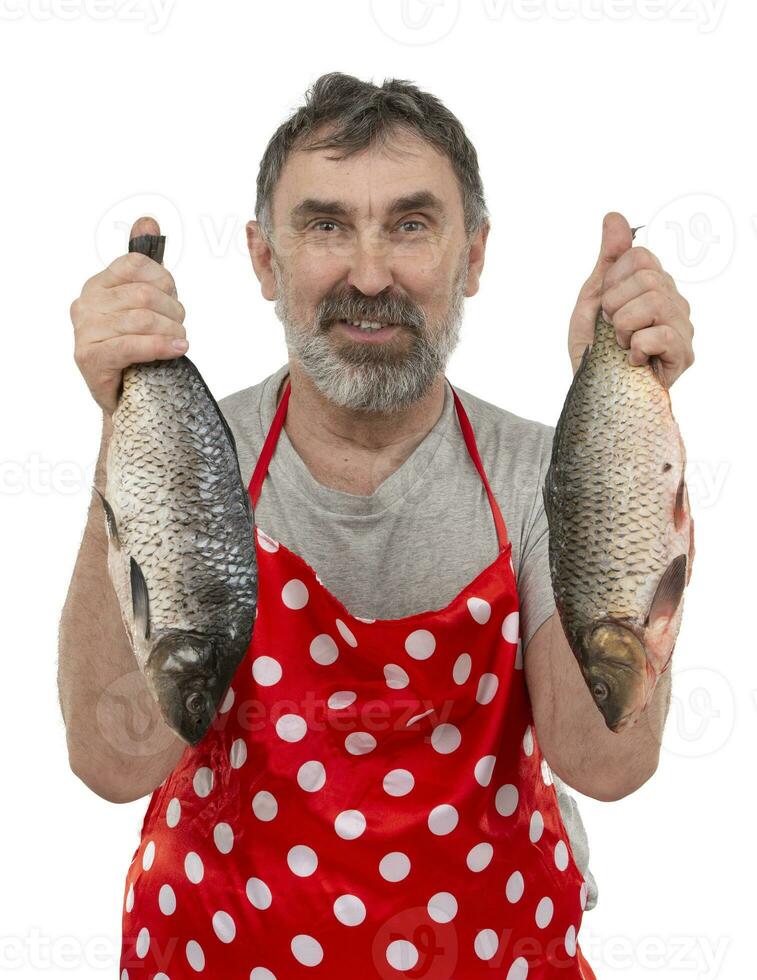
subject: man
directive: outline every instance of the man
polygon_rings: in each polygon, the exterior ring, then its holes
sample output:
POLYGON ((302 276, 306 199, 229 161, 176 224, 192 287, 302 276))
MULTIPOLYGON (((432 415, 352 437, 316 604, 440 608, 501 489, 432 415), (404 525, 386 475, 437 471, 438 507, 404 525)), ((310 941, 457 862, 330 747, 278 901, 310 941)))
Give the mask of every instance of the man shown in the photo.
MULTIPOLYGON (((294 711, 284 717, 309 749, 294 769, 290 734, 271 722, 265 733, 211 742, 206 767, 165 727, 136 669, 105 570, 106 541, 98 502, 93 502, 61 623, 60 690, 72 768, 96 793, 116 802, 152 795, 126 896, 124 974, 133 980, 160 965, 170 977, 245 964, 253 980, 300 976, 299 966, 323 966, 326 975, 398 976, 427 956, 425 977, 476 977, 497 964, 511 980, 561 965, 563 977, 592 976, 575 943, 581 912, 597 901, 581 819, 561 781, 598 800, 618 800, 641 786, 655 771, 670 692, 667 672, 639 723, 617 735, 607 729, 592 700, 555 614, 547 561, 547 529, 541 495, 553 430, 450 388, 443 371, 458 339, 464 299, 477 293, 489 227, 476 155, 459 122, 437 99, 400 80, 377 86, 335 72, 317 79, 304 105, 274 133, 260 164, 256 216, 246 227, 254 272, 285 328, 289 363, 263 381, 219 402, 236 438, 241 471, 255 504, 262 588, 283 576, 275 616, 314 615, 310 655, 301 664, 304 699, 332 666, 343 671, 340 695, 379 696, 359 689, 360 655, 387 650, 381 703, 396 709, 386 690, 425 691, 431 698, 414 717, 417 768, 383 765, 384 785, 367 766, 400 737, 395 714, 385 742, 361 730, 356 744, 337 747, 294 711), (205 867, 215 869, 219 851, 235 861, 217 868, 226 891, 239 871, 242 893, 233 912, 199 889, 205 867), (482 704, 500 712, 491 754, 477 741, 477 766, 460 766, 482 704), (412 809, 422 785, 463 792, 492 783, 492 799, 463 795, 457 806, 438 794, 412 809), (449 846, 450 888, 432 888, 435 866, 429 831, 449 846), (325 821, 349 844, 325 857, 317 839, 325 821), (479 805, 490 807, 474 832, 488 837, 456 853, 479 805), (380 889, 400 879, 409 908, 395 908, 380 889), (124 703, 133 725, 152 734, 138 749, 125 733, 124 703), (236 843, 248 822, 262 850, 256 857, 236 843), (265 875, 252 872, 288 845, 287 863, 265 875), (202 826, 217 844, 206 854, 186 836, 202 826), (548 895, 555 869, 582 887, 548 895), (247 784, 252 752, 265 779, 247 784), (502 921, 484 921, 486 908, 504 903, 502 921), (213 805, 213 768, 226 796, 213 805), (504 873, 514 855, 534 867, 504 873), (404 629, 404 651, 395 649, 394 630, 404 629), (185 865, 173 885, 164 883, 182 859, 185 865), (430 953, 415 937, 433 931, 430 953), (276 792, 270 785, 286 770, 288 777, 276 792), (170 961, 168 937, 181 948, 170 961), (433 766, 445 757, 438 785, 433 766), (318 879, 319 893, 303 890, 318 879)), ((184 313, 170 273, 144 256, 124 255, 88 282, 72 306, 77 362, 104 416, 98 484, 122 371, 130 363, 174 356, 186 349, 184 313)), ((622 214, 606 214, 599 257, 578 298, 569 326, 568 351, 575 371, 601 304, 634 365, 658 354, 670 384, 693 362, 688 304, 648 249, 631 247, 632 231, 622 214)), ((269 613, 260 610, 246 668, 232 684, 231 701, 245 694, 265 700, 298 657, 297 616, 268 636, 269 613)), ((160 233, 156 221, 138 220, 131 235, 160 233)))

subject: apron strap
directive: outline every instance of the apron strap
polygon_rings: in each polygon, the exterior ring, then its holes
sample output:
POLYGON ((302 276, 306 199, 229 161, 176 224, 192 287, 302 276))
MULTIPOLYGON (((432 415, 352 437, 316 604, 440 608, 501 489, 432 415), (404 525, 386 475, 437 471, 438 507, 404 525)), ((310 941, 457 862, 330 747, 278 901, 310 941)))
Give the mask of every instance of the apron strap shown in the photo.
MULTIPOLYGON (((497 534, 500 550, 504 550, 509 542, 506 526, 500 508, 492 491, 478 451, 472 427, 464 408, 454 388, 450 383, 456 411, 467 450, 482 480, 488 497, 497 534)), ((274 453, 279 436, 284 424, 291 390, 291 383, 287 380, 286 386, 267 435, 250 481, 248 492, 254 509, 257 505, 265 476, 274 453)))

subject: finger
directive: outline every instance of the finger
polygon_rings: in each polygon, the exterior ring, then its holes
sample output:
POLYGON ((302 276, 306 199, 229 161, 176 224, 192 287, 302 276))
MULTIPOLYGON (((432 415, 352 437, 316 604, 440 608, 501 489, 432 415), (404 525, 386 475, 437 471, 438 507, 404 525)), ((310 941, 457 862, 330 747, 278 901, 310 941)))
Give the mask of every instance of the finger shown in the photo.
POLYGON ((156 219, 149 216, 142 216, 135 221, 129 234, 129 241, 136 237, 144 235, 152 235, 159 236, 161 233, 159 224, 156 219))
POLYGON ((646 363, 652 355, 659 357, 663 365, 669 384, 694 362, 693 350, 673 327, 665 323, 645 328, 634 333, 628 355, 629 364, 640 365, 646 363))
POLYGON ((602 287, 603 292, 612 288, 620 281, 643 269, 650 269, 662 271, 661 263, 655 255, 643 246, 636 246, 631 248, 613 264, 612 268, 607 270, 602 287))
POLYGON ((104 290, 97 296, 97 303, 92 299, 92 305, 97 307, 98 311, 114 313, 120 311, 145 309, 154 311, 182 323, 185 318, 185 309, 179 301, 159 288, 153 283, 127 283, 104 290))
POLYGON ((650 291, 665 292, 670 295, 677 294, 672 279, 668 274, 661 270, 646 268, 634 273, 602 292, 601 305, 606 317, 611 318, 615 312, 627 303, 639 296, 650 291))
POLYGON ((632 334, 638 330, 664 323, 668 324, 682 334, 686 331, 686 322, 680 310, 667 294, 651 291, 631 299, 613 314, 612 321, 618 342, 621 347, 628 349, 630 346, 632 334))
POLYGON ((187 343, 181 339, 160 335, 149 335, 125 335, 111 338, 91 345, 87 350, 88 367, 92 372, 103 371, 120 371, 132 364, 146 362, 157 359, 177 358, 187 348, 180 349, 174 348, 174 343, 187 343))
POLYGON ((182 323, 151 310, 138 309, 118 312, 119 315, 101 314, 79 331, 79 344, 84 345, 101 343, 118 336, 155 334, 171 338, 186 339, 186 331, 182 323))

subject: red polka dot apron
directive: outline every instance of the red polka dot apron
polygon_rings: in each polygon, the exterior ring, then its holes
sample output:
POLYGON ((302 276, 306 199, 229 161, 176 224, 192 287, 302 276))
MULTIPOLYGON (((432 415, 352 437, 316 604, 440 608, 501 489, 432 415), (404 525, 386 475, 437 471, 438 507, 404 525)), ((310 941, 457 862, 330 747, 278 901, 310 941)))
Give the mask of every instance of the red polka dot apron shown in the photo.
MULTIPOLYGON (((211 727, 196 747, 187 747, 177 767, 151 797, 125 884, 121 980, 181 980, 203 976, 217 980, 362 980, 595 979, 576 942, 587 894, 559 810, 551 773, 536 740, 519 643, 519 604, 506 526, 483 469, 469 420, 453 388, 456 411, 470 457, 481 476, 493 514, 500 547, 497 557, 443 609, 392 620, 370 620, 352 615, 299 556, 258 528, 259 601, 253 638, 211 727)), ((288 382, 248 488, 255 506, 285 418, 290 391, 288 382)))

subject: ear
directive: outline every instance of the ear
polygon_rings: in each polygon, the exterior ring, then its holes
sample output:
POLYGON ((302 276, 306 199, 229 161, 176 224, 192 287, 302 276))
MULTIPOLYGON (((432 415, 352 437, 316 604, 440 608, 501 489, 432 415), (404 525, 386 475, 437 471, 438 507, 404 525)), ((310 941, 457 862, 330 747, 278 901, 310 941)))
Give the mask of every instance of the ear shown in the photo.
POLYGON ((478 293, 480 276, 484 265, 486 243, 490 227, 489 222, 485 221, 479 229, 474 234, 471 240, 469 256, 469 267, 465 285, 464 296, 469 297, 478 293))
POLYGON ((264 236, 259 222, 251 219, 246 225, 247 243, 254 271, 261 285, 261 292, 264 298, 271 301, 276 299, 276 283, 271 261, 271 249, 264 236))

